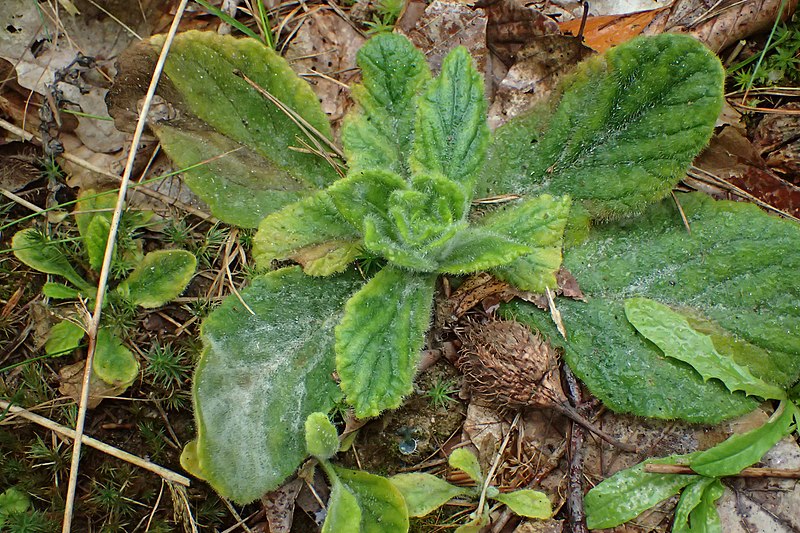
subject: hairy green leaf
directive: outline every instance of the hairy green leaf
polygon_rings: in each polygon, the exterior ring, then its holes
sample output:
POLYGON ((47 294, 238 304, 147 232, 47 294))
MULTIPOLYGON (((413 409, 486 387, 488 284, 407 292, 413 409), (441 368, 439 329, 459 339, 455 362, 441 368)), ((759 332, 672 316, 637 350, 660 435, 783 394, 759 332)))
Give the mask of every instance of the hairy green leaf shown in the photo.
POLYGON ((496 130, 482 184, 476 194, 483 196, 506 193, 569 195, 595 218, 606 219, 640 211, 647 204, 662 198, 676 185, 693 159, 709 140, 722 105, 724 72, 717 56, 695 39, 686 35, 665 34, 651 37, 639 37, 609 50, 605 55, 586 60, 562 86, 559 99, 551 104, 554 110, 549 120, 542 120, 543 110, 537 108, 496 130))
POLYGON ((710 498, 704 498, 705 493, 715 484, 720 484, 718 479, 706 477, 701 477, 686 487, 683 491, 675 510, 672 529, 672 533, 690 533, 711 531, 703 528, 703 525, 696 523, 699 518, 709 516, 709 510, 700 508, 701 506, 705 507, 710 503, 712 507, 711 513, 716 514, 716 510, 714 506, 714 501, 709 502, 710 498))
POLYGON ((361 532, 362 512, 356 497, 347 487, 336 478, 331 478, 331 494, 328 503, 327 515, 321 531, 324 533, 361 532))
POLYGON ((305 424, 305 433, 306 449, 308 454, 321 460, 326 460, 336 455, 339 449, 339 440, 337 430, 330 421, 325 413, 318 412, 310 414, 306 419, 305 424))
POLYGON ((317 276, 326 276, 344 271, 347 266, 357 255, 360 241, 357 230, 345 221, 337 210, 327 192, 320 191, 298 202, 289 205, 265 218, 260 224, 253 242, 253 255, 258 266, 262 269, 269 269, 272 261, 290 259, 302 265, 306 274, 317 276))
POLYGON ((412 391, 412 381, 428 327, 433 299, 435 276, 417 274, 386 266, 346 303, 343 320, 336 328, 336 366, 347 401, 355 407, 355 416, 362 418, 378 415, 381 411, 399 406, 403 397, 412 391))
POLYGON ((532 248, 504 235, 500 235, 487 229, 476 227, 465 227, 453 235, 442 251, 442 258, 436 262, 438 273, 465 274, 487 269, 512 262, 516 258, 532 252, 532 248))
POLYGON ((126 280, 119 285, 117 290, 126 296, 131 302, 146 308, 154 308, 159 307, 180 295, 189 283, 195 272, 197 264, 196 257, 190 252, 183 250, 159 250, 148 253, 130 274, 126 280))
POLYGON ((81 293, 77 290, 60 283, 48 282, 42 286, 42 294, 47 297, 55 299, 74 299, 80 297, 81 293))
POLYGON ((124 388, 130 386, 138 376, 139 370, 139 364, 133 353, 124 346, 121 340, 108 329, 101 327, 97 333, 96 348, 92 368, 95 374, 108 384, 124 388))
POLYGON ((297 467, 306 456, 304 422, 312 412, 328 412, 341 397, 341 392, 332 377, 334 370, 333 329, 340 319, 344 302, 363 284, 355 273, 318 279, 305 276, 298 266, 279 270, 257 277, 240 295, 254 315, 233 295, 205 319, 201 329, 204 346, 194 379, 193 390, 198 433, 197 456, 204 476, 219 493, 238 502, 249 502, 278 487, 297 467))
POLYGON ((36 228, 27 228, 16 233, 12 239, 12 246, 15 256, 23 263, 32 268, 44 273, 62 276, 79 289, 90 289, 88 283, 82 279, 72 266, 68 258, 61 252, 56 244, 52 242, 36 228))
POLYGON ((362 84, 353 88, 353 97, 360 106, 360 110, 348 114, 342 128, 342 139, 351 175, 366 170, 383 170, 409 177, 408 158, 412 146, 415 103, 417 95, 431 77, 424 55, 412 45, 408 39, 396 34, 387 33, 378 35, 367 41, 357 54, 357 62, 362 72, 362 84))
POLYGON ((756 463, 776 444, 783 438, 791 433, 793 421, 797 409, 792 402, 784 401, 781 405, 781 410, 773 415, 767 423, 760 427, 743 434, 732 436, 723 442, 699 454, 692 459, 689 464, 694 471, 705 476, 714 477, 723 477, 737 474, 743 469, 756 463))
MULTIPOLYGON (((158 137, 164 150, 178 167, 186 169, 183 175, 189 187, 209 204, 214 214, 224 222, 254 228, 264 216, 332 182, 338 175, 326 160, 316 155, 289 149, 302 146, 302 141, 310 143, 306 134, 285 112, 268 100, 236 73, 242 73, 304 119, 323 136, 331 138, 329 124, 311 88, 293 72, 287 62, 273 50, 255 39, 238 39, 209 32, 188 31, 177 35, 168 55, 158 93, 162 100, 153 110, 149 125, 158 137)), ((136 104, 146 89, 145 72, 151 72, 164 38, 158 35, 128 49, 120 58, 118 79, 109 96, 110 109, 119 127, 124 127, 136 110, 136 104)))
POLYGON ((470 493, 468 489, 455 486, 433 475, 424 473, 410 473, 406 474, 398 474, 388 479, 397 488, 404 498, 408 511, 409 516, 416 517, 422 517, 440 507, 453 498, 470 493))
POLYGON ((453 468, 459 469, 464 472, 479 486, 483 484, 483 474, 477 458, 474 453, 464 448, 458 448, 452 452, 448 458, 448 464, 453 468))
POLYGON ((540 491, 527 490, 518 490, 511 492, 496 495, 493 499, 507 505, 515 514, 529 518, 533 518, 546 519, 551 517, 552 513, 552 507, 548 496, 540 491))
POLYGON ((334 531, 359 531, 363 533, 408 532, 409 520, 406 505, 401 494, 395 486, 386 478, 365 472, 341 468, 334 466, 335 471, 339 479, 356 498, 361 511, 360 529, 336 530, 334 531))
POLYGON ((480 226, 499 234, 509 236, 515 240, 530 247, 530 252, 508 264, 496 268, 492 271, 495 276, 512 284, 519 289, 541 293, 547 288, 552 288, 556 286, 555 274, 561 266, 564 231, 569 213, 570 201, 568 197, 554 198, 548 195, 541 195, 487 215, 479 221, 480 226))
POLYGON ((731 394, 718 380, 705 381, 689 365, 664 356, 660 349, 638 334, 625 317, 624 300, 643 296, 663 303, 689 316, 692 327, 711 336, 717 351, 732 358, 764 381, 784 388, 800 378, 800 371, 800 278, 793 274, 800 271, 800 228, 795 223, 768 215, 753 205, 713 200, 701 193, 677 196, 693 232, 688 236, 672 199, 651 207, 638 219, 593 227, 589 239, 582 245, 565 250, 564 266, 575 276, 588 302, 559 299, 557 305, 567 330, 568 342, 560 338, 549 314, 522 303, 513 303, 503 311, 544 332, 553 343, 563 347, 565 360, 592 392, 613 410, 666 419, 678 418, 695 422, 713 423, 753 410, 758 402, 740 393, 731 394), (745 347, 757 346, 758 352, 745 347))
POLYGON ((465 47, 459 47, 452 50, 443 61, 440 73, 420 97, 416 115, 415 132, 411 165, 414 172, 421 174, 440 174, 464 187, 467 199, 471 199, 475 182, 484 162, 490 135, 486 120, 486 102, 484 96, 484 81, 473 65, 473 60, 465 47))
POLYGON ((339 213, 356 228, 362 229, 365 219, 369 216, 374 216, 385 219, 388 215, 390 204, 389 199, 394 191, 409 188, 406 180, 396 173, 382 170, 368 170, 356 173, 351 172, 347 178, 338 181, 326 190, 332 199, 339 213))
POLYGON ((711 337, 693 329, 685 317, 662 304, 646 298, 632 298, 625 301, 624 306, 626 317, 637 330, 641 334, 661 349, 666 356, 674 358, 689 364, 700 373, 704 380, 720 379, 731 392, 740 391, 767 399, 779 399, 787 397, 782 388, 767 383, 751 374, 748 368, 738 364, 731 358, 720 354, 715 348, 711 337))
POLYGON ((656 504, 678 493, 684 487, 696 481, 700 477, 693 475, 648 473, 643 470, 646 464, 684 464, 693 455, 684 455, 655 459, 649 459, 633 467, 618 472, 590 490, 586 495, 584 501, 588 529, 611 528, 629 521, 656 504))
POLYGON ((77 348, 86 333, 80 326, 69 320, 63 320, 52 327, 49 332, 45 346, 45 354, 52 356, 60 356, 69 354, 77 348))
MULTIPOLYGON (((111 223, 109 219, 103 216, 94 216, 91 220, 86 229, 85 235, 83 235, 83 241, 89 261, 89 266, 94 270, 99 272, 102 267, 103 261, 109 233, 111 228, 111 223)), ((114 252, 116 252, 116 246, 114 252)))

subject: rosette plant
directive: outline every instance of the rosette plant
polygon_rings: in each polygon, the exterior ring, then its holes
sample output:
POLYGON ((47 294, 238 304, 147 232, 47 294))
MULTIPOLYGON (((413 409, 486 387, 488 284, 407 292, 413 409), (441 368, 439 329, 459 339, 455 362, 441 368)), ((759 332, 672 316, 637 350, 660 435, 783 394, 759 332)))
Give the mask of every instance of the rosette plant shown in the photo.
MULTIPOLYGON (((237 502, 249 502, 278 487, 305 458, 304 421, 313 412, 327 413, 344 398, 362 418, 399 406, 412 389, 412 380, 429 325, 437 277, 487 271, 521 289, 536 292, 555 287, 566 229, 570 243, 586 238, 591 222, 632 216, 668 195, 710 136, 722 102, 722 69, 717 57, 689 36, 669 35, 636 39, 583 63, 550 100, 490 134, 487 124, 483 81, 465 48, 453 49, 433 77, 423 55, 406 38, 386 33, 369 40, 357 54, 363 82, 352 90, 357 105, 342 125, 343 166, 331 156, 330 128, 312 92, 273 51, 253 41, 187 31, 174 42, 159 91, 172 107, 149 122, 167 154, 187 171, 187 182, 222 220, 257 228, 253 253, 259 267, 268 271, 278 261, 298 264, 258 275, 238 296, 228 298, 201 326, 205 346, 196 370, 193 389, 198 438, 187 445, 181 459, 185 467, 237 502), (350 264, 362 256, 379 258, 383 268, 366 280, 350 264), (489 196, 502 201, 493 205, 475 201, 489 196)), ((137 99, 126 96, 125 80, 142 85, 140 72, 153 63, 162 38, 157 36, 121 58, 118 85, 110 94, 110 106, 119 124, 135 113, 137 99)))

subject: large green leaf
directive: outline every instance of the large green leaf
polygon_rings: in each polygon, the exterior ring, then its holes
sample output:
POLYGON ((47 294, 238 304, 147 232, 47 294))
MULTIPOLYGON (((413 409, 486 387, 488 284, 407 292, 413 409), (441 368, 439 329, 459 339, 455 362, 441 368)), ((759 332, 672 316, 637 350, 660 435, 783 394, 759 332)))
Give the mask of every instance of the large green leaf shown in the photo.
MULTIPOLYGON (((287 62, 271 49, 253 38, 238 39, 209 32, 188 31, 177 35, 171 47, 158 93, 167 102, 156 107, 149 125, 159 138, 162 147, 178 167, 187 169, 184 174, 187 184, 210 205, 213 213, 221 220, 246 227, 255 227, 264 216, 332 182, 337 173, 323 157, 288 148, 300 146, 309 139, 297 124, 277 106, 270 102, 236 73, 241 72, 300 116, 325 137, 330 137, 330 126, 311 88, 293 72, 287 62)), ((119 60, 120 73, 109 97, 111 111, 119 123, 129 118, 147 85, 141 74, 151 71, 165 36, 159 35, 128 49, 119 60)))
POLYGON ((692 456, 671 456, 664 458, 647 460, 633 467, 618 472, 590 490, 585 496, 584 503, 586 513, 587 525, 590 529, 610 528, 627 522, 662 501, 676 494, 684 487, 701 477, 694 475, 649 473, 644 471, 645 464, 665 464, 684 463, 692 456))
POLYGON ((489 138, 489 131, 486 120, 486 102, 484 96, 484 81, 473 65, 473 60, 465 47, 459 47, 452 50, 443 61, 440 73, 420 97, 416 116, 415 133, 411 165, 415 173, 440 174, 461 185, 467 194, 467 200, 471 199, 475 182, 484 162, 489 138))
POLYGON ((762 426, 746 433, 732 436, 723 442, 695 456, 689 464, 694 471, 705 476, 714 477, 720 477, 734 475, 746 468, 756 463, 776 444, 783 438, 791 433, 793 420, 797 410, 793 403, 786 401, 781 404, 782 411, 774 414, 772 418, 762 426))
POLYGON ((741 393, 731 394, 718 380, 704 381, 691 366, 665 356, 654 344, 640 336, 624 316, 624 299, 643 296, 664 303, 690 317, 693 328, 711 335, 715 348, 767 382, 786 388, 800 378, 800 276, 800 227, 793 222, 771 216, 748 204, 718 201, 697 193, 678 196, 693 232, 688 236, 672 199, 651 207, 639 218, 594 228, 585 244, 565 250, 564 266, 575 275, 589 302, 559 299, 557 303, 570 340, 561 339, 548 314, 523 303, 515 303, 504 311, 546 333, 554 343, 563 347, 565 360, 596 396, 612 409, 652 417, 711 423, 745 413, 754 408, 758 403, 741 393), (755 346, 758 351, 746 350, 746 346, 755 346))
POLYGON ((197 459, 204 476, 219 493, 238 502, 249 502, 278 487, 297 467, 306 455, 304 433, 304 421, 312 412, 328 412, 342 395, 332 376, 334 371, 333 328, 339 321, 343 304, 362 284, 358 276, 351 274, 319 279, 305 276, 298 266, 272 272, 255 278, 250 287, 240 292, 242 299, 255 314, 251 314, 237 296, 231 296, 204 321, 201 330, 204 347, 195 375, 193 389, 198 434, 197 459))
POLYGON ((430 78, 430 72, 424 56, 404 36, 388 33, 372 37, 357 53, 357 62, 362 71, 362 84, 353 88, 353 97, 360 106, 359 110, 348 115, 343 123, 342 138, 351 174, 367 170, 385 170, 409 177, 408 160, 413 138, 414 113, 416 96, 430 78))
POLYGON ((302 265, 306 274, 317 276, 325 276, 344 271, 357 254, 360 240, 356 229, 341 217, 327 192, 321 191, 298 202, 289 205, 265 218, 260 224, 253 243, 253 255, 258 266, 263 269, 269 269, 273 260, 292 260, 302 265))
POLYGON ((625 301, 624 306, 626 317, 637 330, 641 334, 661 349, 665 355, 687 363, 700 373, 704 380, 719 379, 732 392, 741 390, 750 395, 755 395, 765 399, 781 399, 786 397, 786 392, 780 387, 767 383, 753 375, 747 367, 740 365, 731 357, 720 354, 715 348, 711 337, 692 328, 687 319, 667 306, 646 298, 632 298, 625 301))
POLYGON ((555 195, 568 194, 595 218, 606 218, 640 211, 647 204, 666 196, 710 137, 722 104, 723 69, 717 57, 693 37, 671 34, 633 39, 579 65, 577 71, 564 84, 549 121, 541 118, 549 112, 540 108, 509 122, 496 132, 478 195, 548 193, 555 195))
MULTIPOLYGON (((361 511, 360 533, 373 533, 404 532, 408 531, 409 525, 408 513, 405 502, 399 490, 386 478, 365 472, 341 468, 333 466, 339 480, 356 497, 361 511)), ((343 532, 356 530, 336 530, 343 532)))
POLYGON ((409 516, 416 517, 422 517, 443 505, 453 498, 470 493, 469 489, 452 485, 446 481, 430 474, 422 473, 406 473, 393 476, 388 480, 401 492, 407 507, 409 516))
POLYGON ((336 366, 341 382, 341 387, 350 403, 354 406, 356 417, 363 418, 377 415, 383 410, 398 407, 404 396, 412 392, 412 381, 428 327, 433 299, 435 275, 416 274, 388 266, 384 268, 347 302, 343 319, 336 329, 336 366))
POLYGON ((140 264, 138 264, 125 281, 118 286, 117 290, 127 297, 131 302, 146 308, 154 308, 159 307, 179 296, 187 286, 195 272, 197 263, 196 257, 190 252, 183 250, 159 250, 148 253, 140 264))
POLYGON ((68 258, 62 253, 57 244, 53 242, 38 230, 34 228, 27 228, 16 233, 12 239, 12 246, 15 256, 23 263, 32 268, 44 273, 62 276, 76 287, 85 290, 87 294, 90 287, 73 268, 68 258))

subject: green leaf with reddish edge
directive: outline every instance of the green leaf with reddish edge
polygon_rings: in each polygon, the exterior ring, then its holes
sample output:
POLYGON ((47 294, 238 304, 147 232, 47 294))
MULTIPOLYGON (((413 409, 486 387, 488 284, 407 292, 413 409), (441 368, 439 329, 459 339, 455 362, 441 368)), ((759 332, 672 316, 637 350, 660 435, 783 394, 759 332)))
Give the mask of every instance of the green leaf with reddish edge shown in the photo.
POLYGON ((61 251, 56 244, 38 230, 34 228, 28 228, 18 232, 13 236, 11 245, 15 256, 24 264, 41 272, 60 276, 66 279, 76 287, 88 292, 91 288, 74 269, 69 260, 61 251))
POLYGON ((79 346, 81 341, 86 334, 83 328, 69 320, 63 320, 52 327, 49 332, 45 346, 45 353, 51 356, 61 356, 69 354, 79 346))
MULTIPOLYGON (((191 189, 210 205, 213 214, 225 222, 255 228, 264 216, 334 181, 338 174, 324 158, 290 149, 308 138, 291 118, 234 72, 239 71, 302 117, 323 136, 331 138, 330 124, 310 86, 295 74, 285 60, 261 42, 248 38, 238 39, 209 32, 188 31, 177 35, 168 55, 158 93, 163 101, 152 110, 149 126, 159 138, 162 147, 177 166, 186 169, 183 176, 191 189)), ((142 75, 151 71, 164 39, 164 35, 157 35, 126 50, 119 59, 119 74, 108 98, 110 110, 120 128, 130 128, 131 116, 146 88, 142 75)))
POLYGON ((414 173, 442 175, 463 187, 467 201, 471 200, 474 186, 484 162, 490 135, 486 120, 486 101, 484 97, 484 80, 474 67, 472 58, 465 47, 454 48, 445 58, 439 74, 429 85, 419 98, 416 117, 411 167, 414 173))
POLYGON ((480 196, 515 193, 525 195, 534 194, 570 195, 576 204, 575 215, 586 209, 593 219, 606 219, 639 212, 648 204, 665 197, 683 176, 691 161, 708 142, 722 106, 724 71, 717 56, 694 38, 686 35, 665 34, 656 36, 635 38, 579 65, 575 73, 565 80, 550 106, 553 110, 549 120, 540 118, 549 114, 540 107, 510 121, 496 131, 483 178, 475 193, 480 196))
POLYGON ((662 501, 680 492, 683 488, 699 479, 697 475, 646 473, 644 467, 648 464, 686 464, 693 454, 672 456, 656 459, 649 459, 633 467, 618 472, 594 487, 585 495, 584 502, 588 529, 599 529, 615 527, 632 519, 662 501))
POLYGON ((529 518, 547 519, 551 517, 552 513, 552 506, 550 501, 546 494, 538 491, 524 489, 498 495, 491 498, 506 505, 517 515, 529 518))
POLYGON ((327 460, 335 456, 339 449, 340 444, 338 434, 335 428, 328 418, 327 414, 319 412, 312 413, 306 418, 305 425, 305 435, 306 449, 309 455, 321 460, 327 460))
POLYGON ((250 314, 235 295, 228 297, 221 306, 206 318, 201 328, 204 348, 194 376, 193 393, 198 433, 197 452, 198 462, 204 476, 219 493, 240 503, 249 502, 278 487, 300 464, 306 456, 304 423, 308 415, 315 412, 328 412, 341 397, 341 391, 332 376, 334 371, 333 329, 340 320, 344 303, 364 282, 354 273, 323 278, 310 278, 298 266, 279 270, 254 278, 251 285, 239 294, 255 314, 250 314))
POLYGON ((713 498, 715 491, 713 485, 722 485, 717 478, 700 477, 684 489, 675 510, 672 529, 672 533, 688 533, 711 532, 707 518, 716 515, 719 521, 714 501, 720 497, 713 498), (709 504, 712 509, 705 509, 709 504), (706 496, 710 489, 711 493, 706 496))
POLYGON ((133 353, 124 346, 121 340, 108 329, 101 327, 98 332, 96 342, 96 348, 92 368, 95 374, 105 382, 116 387, 128 387, 135 381, 139 372, 139 364, 133 353))
MULTIPOLYGON (((339 479, 356 498, 361 512, 360 533, 407 532, 409 527, 408 513, 405 502, 400 492, 387 478, 360 471, 341 468, 332 466, 339 479)), ((357 531, 352 529, 345 531, 357 531)))
POLYGON ((341 323, 336 328, 336 367, 347 401, 354 406, 356 416, 360 418, 376 416, 384 410, 398 407, 404 396, 412 392, 412 381, 429 324, 436 275, 418 274, 387 266, 377 274, 347 302, 341 323))
POLYGON ((705 451, 701 452, 690 461, 689 465, 696 473, 711 477, 723 477, 737 474, 742 470, 758 462, 777 443, 792 432, 794 428, 793 423, 797 409, 792 402, 784 401, 779 409, 763 426, 739 435, 734 435, 723 442, 705 451))
POLYGON ((159 307, 179 296, 186 288, 195 272, 197 264, 196 257, 190 252, 183 250, 159 250, 148 253, 123 282, 116 289, 135 304, 147 308, 154 308, 159 307))
POLYGON ((470 490, 463 487, 457 487, 433 475, 424 473, 408 473, 394 475, 388 479, 401 492, 407 507, 409 516, 416 517, 423 517, 458 496, 469 494, 470 490))
POLYGON ((531 252, 507 264, 494 268, 493 275, 523 290, 541 293, 547 288, 552 288, 556 286, 555 274, 561 266, 564 233, 569 214, 571 202, 568 197, 554 198, 548 195, 541 195, 492 213, 479 220, 479 227, 485 227, 492 231, 507 235, 532 248, 531 252))
POLYGON ((720 354, 715 348, 711 337, 692 328, 686 318, 665 305, 646 298, 632 298, 625 300, 624 306, 626 317, 637 330, 641 334, 661 349, 665 355, 689 364, 700 373, 704 380, 719 379, 731 392, 740 391, 766 399, 781 399, 787 396, 783 388, 767 383, 753 375, 747 367, 738 364, 731 358, 720 354))
POLYGON ((586 303, 560 298, 557 303, 569 340, 561 339, 548 313, 521 302, 504 306, 503 313, 542 331, 554 344, 564 349, 564 358, 576 374, 603 403, 613 410, 666 419, 678 418, 693 422, 713 423, 749 412, 757 406, 757 402, 741 393, 732 394, 717 380, 706 381, 688 364, 664 356, 660 349, 637 333, 624 314, 624 299, 641 296, 664 303, 689 318, 692 327, 711 336, 716 350, 768 383, 785 388, 800 379, 800 278, 794 274, 800 270, 800 228, 796 223, 770 216, 751 204, 717 201, 701 194, 679 194, 678 199, 693 231, 688 235, 672 198, 650 207, 638 218, 593 227, 586 243, 564 250, 564 266, 574 275, 587 299, 586 303))
POLYGON ((477 458, 474 453, 464 448, 458 448, 452 452, 448 458, 448 464, 452 467, 460 470, 464 472, 480 487, 483 483, 483 474, 477 458))
POLYGON ((253 242, 253 255, 259 268, 268 270, 274 260, 293 260, 302 265, 306 274, 316 276, 326 276, 342 272, 358 253, 361 240, 356 229, 342 217, 326 191, 320 191, 298 202, 290 204, 278 211, 269 215, 261 221, 253 242))
POLYGON ((351 174, 369 170, 391 171, 404 177, 409 177, 408 160, 413 138, 415 99, 430 78, 430 71, 424 56, 408 39, 400 35, 388 33, 375 36, 367 41, 357 54, 357 62, 362 72, 362 84, 354 86, 352 96, 359 105, 359 110, 347 114, 342 129, 342 140, 351 174))

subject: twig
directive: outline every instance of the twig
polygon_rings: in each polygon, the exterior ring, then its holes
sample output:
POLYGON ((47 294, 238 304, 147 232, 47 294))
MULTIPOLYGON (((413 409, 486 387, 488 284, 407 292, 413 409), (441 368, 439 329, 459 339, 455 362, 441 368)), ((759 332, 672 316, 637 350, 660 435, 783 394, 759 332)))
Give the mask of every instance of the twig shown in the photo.
POLYGON ((691 235, 691 228, 689 222, 681 205, 674 191, 670 191, 673 200, 678 210, 683 223, 686 229, 688 234, 691 235))
POLYGON ((30 202, 8 190, 4 188, 0 188, 0 192, 4 196, 17 203, 37 213, 43 212, 43 209, 30 202))
POLYGON ((488 487, 490 486, 503 454, 513 432, 520 418, 520 412, 517 413, 503 441, 490 470, 484 482, 481 492, 477 510, 476 513, 476 523, 482 514, 486 500, 488 487))
POLYGON ((74 508, 80 459, 80 453, 89 397, 91 375, 96 346, 97 334, 103 306, 106 286, 108 281, 116 237, 138 146, 145 128, 148 113, 157 88, 159 79, 165 63, 169 49, 177 31, 179 23, 189 0, 181 0, 166 38, 153 73, 149 87, 139 116, 121 181, 117 202, 111 223, 97 290, 96 303, 90 327, 88 332, 89 342, 76 423, 75 440, 73 447, 69 479, 62 528, 62 533, 70 533, 74 508))
MULTIPOLYGON (((570 458, 568 470, 568 488, 567 493, 568 519, 573 533, 588 533, 584 508, 583 485, 583 463, 585 452, 584 444, 585 430, 579 425, 573 422, 570 440, 570 458)), ((568 366, 564 365, 562 367, 567 385, 567 395, 576 410, 585 416, 582 407, 583 402, 580 385, 568 366)))
MULTIPOLYGON (((748 467, 738 473, 728 477, 758 478, 800 479, 800 469, 761 468, 757 467, 748 467)), ((689 466, 673 464, 646 464, 643 471, 650 473, 673 474, 681 474, 698 475, 689 466)))
MULTIPOLYGON (((166 480, 190 487, 190 479, 163 467, 88 436, 82 434, 81 441, 86 445, 124 461, 154 473, 166 480)), ((0 409, 7 410, 11 413, 71 439, 75 439, 75 431, 58 423, 17 406, 12 405, 6 401, 0 400, 0 409)))

